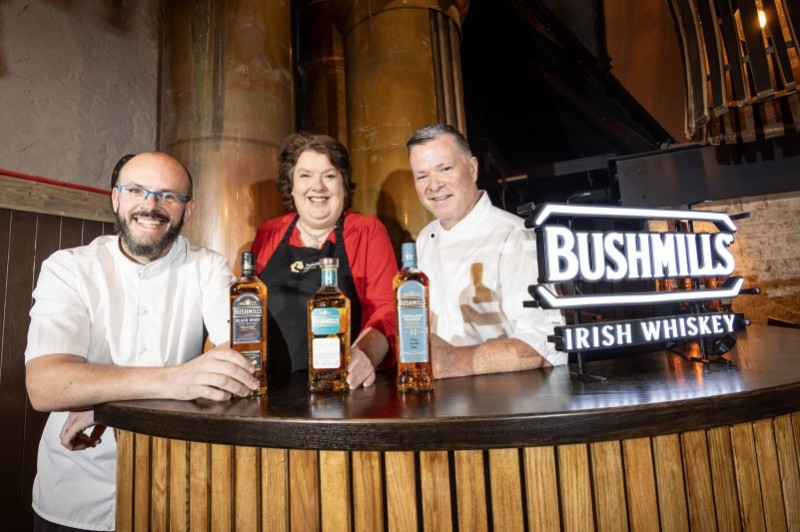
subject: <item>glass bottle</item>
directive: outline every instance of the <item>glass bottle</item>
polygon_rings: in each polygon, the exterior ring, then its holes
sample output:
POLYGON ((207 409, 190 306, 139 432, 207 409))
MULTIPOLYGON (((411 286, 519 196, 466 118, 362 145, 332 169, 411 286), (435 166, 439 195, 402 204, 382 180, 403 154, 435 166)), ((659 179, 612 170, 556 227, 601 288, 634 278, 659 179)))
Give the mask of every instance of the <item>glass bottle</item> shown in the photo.
POLYGON ((247 358, 256 367, 255 376, 260 382, 258 389, 250 392, 249 397, 266 394, 267 390, 267 350, 266 346, 267 334, 267 310, 268 300, 267 287, 255 274, 255 260, 252 252, 242 252, 242 273, 240 278, 230 286, 230 329, 231 347, 247 358))
POLYGON ((347 383, 348 367, 350 360, 350 301, 338 287, 338 258, 322 258, 320 262, 321 274, 321 286, 318 292, 308 300, 309 392, 335 391, 334 392, 348 391, 349 387, 347 383))
POLYGON ((429 309, 429 282, 427 276, 417 268, 416 250, 415 243, 402 243, 401 250, 402 267, 393 280, 397 326, 396 354, 397 364, 397 389, 402 392, 420 392, 434 390, 434 378, 430 352, 429 309))

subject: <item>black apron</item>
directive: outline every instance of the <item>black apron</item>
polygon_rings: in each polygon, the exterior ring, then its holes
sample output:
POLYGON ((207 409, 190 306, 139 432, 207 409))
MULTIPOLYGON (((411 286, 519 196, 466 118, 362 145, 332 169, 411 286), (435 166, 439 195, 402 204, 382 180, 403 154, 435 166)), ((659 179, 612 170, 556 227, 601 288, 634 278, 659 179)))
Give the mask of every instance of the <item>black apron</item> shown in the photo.
POLYGON ((344 215, 341 216, 334 230, 336 242, 326 241, 321 249, 291 246, 289 241, 299 217, 294 218, 271 257, 259 275, 268 288, 268 372, 275 374, 308 369, 307 300, 319 290, 321 281, 320 259, 326 257, 338 258, 338 287, 350 299, 351 317, 351 342, 355 341, 361 329, 361 307, 346 253, 343 234, 344 215))

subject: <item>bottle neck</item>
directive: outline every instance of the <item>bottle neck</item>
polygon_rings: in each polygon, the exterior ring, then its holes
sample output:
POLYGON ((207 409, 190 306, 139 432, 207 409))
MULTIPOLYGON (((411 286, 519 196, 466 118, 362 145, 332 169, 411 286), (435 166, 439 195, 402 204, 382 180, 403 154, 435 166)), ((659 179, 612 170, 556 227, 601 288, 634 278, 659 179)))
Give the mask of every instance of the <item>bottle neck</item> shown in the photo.
POLYGON ((403 269, 416 269, 417 265, 416 260, 405 260, 407 261, 403 261, 402 266, 403 269))
POLYGON ((254 254, 250 252, 243 252, 242 255, 241 267, 242 271, 242 276, 251 276, 255 275, 255 271, 256 267, 254 254))
POLYGON ((323 267, 321 271, 321 287, 338 287, 337 269, 332 267, 323 267))

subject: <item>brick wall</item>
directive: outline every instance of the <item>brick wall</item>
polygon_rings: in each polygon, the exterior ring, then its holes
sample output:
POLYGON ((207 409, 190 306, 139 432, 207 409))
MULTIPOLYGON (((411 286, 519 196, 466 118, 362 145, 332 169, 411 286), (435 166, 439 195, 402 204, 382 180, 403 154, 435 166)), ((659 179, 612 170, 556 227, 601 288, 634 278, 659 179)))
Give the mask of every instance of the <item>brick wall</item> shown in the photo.
POLYGON ((735 221, 737 227, 736 240, 731 248, 736 261, 736 275, 746 278, 745 287, 760 287, 762 295, 743 295, 736 298, 733 303, 735 312, 741 312, 755 324, 765 324, 770 316, 800 324, 800 194, 785 195, 742 199, 704 204, 701 209, 736 214, 749 211, 750 218, 735 221))

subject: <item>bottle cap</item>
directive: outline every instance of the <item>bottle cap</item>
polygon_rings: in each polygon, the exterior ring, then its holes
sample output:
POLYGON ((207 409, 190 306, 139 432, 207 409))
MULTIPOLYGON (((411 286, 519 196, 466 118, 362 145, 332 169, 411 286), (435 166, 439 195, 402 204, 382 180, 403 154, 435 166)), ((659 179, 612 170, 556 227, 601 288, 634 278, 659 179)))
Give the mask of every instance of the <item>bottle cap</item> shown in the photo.
POLYGON ((416 256, 416 246, 414 242, 407 242, 401 244, 401 261, 404 267, 412 267, 416 266, 417 257, 416 256))
POLYGON ((336 258, 331 257, 327 257, 325 258, 321 258, 319 262, 321 268, 322 267, 338 267, 338 259, 336 258))

